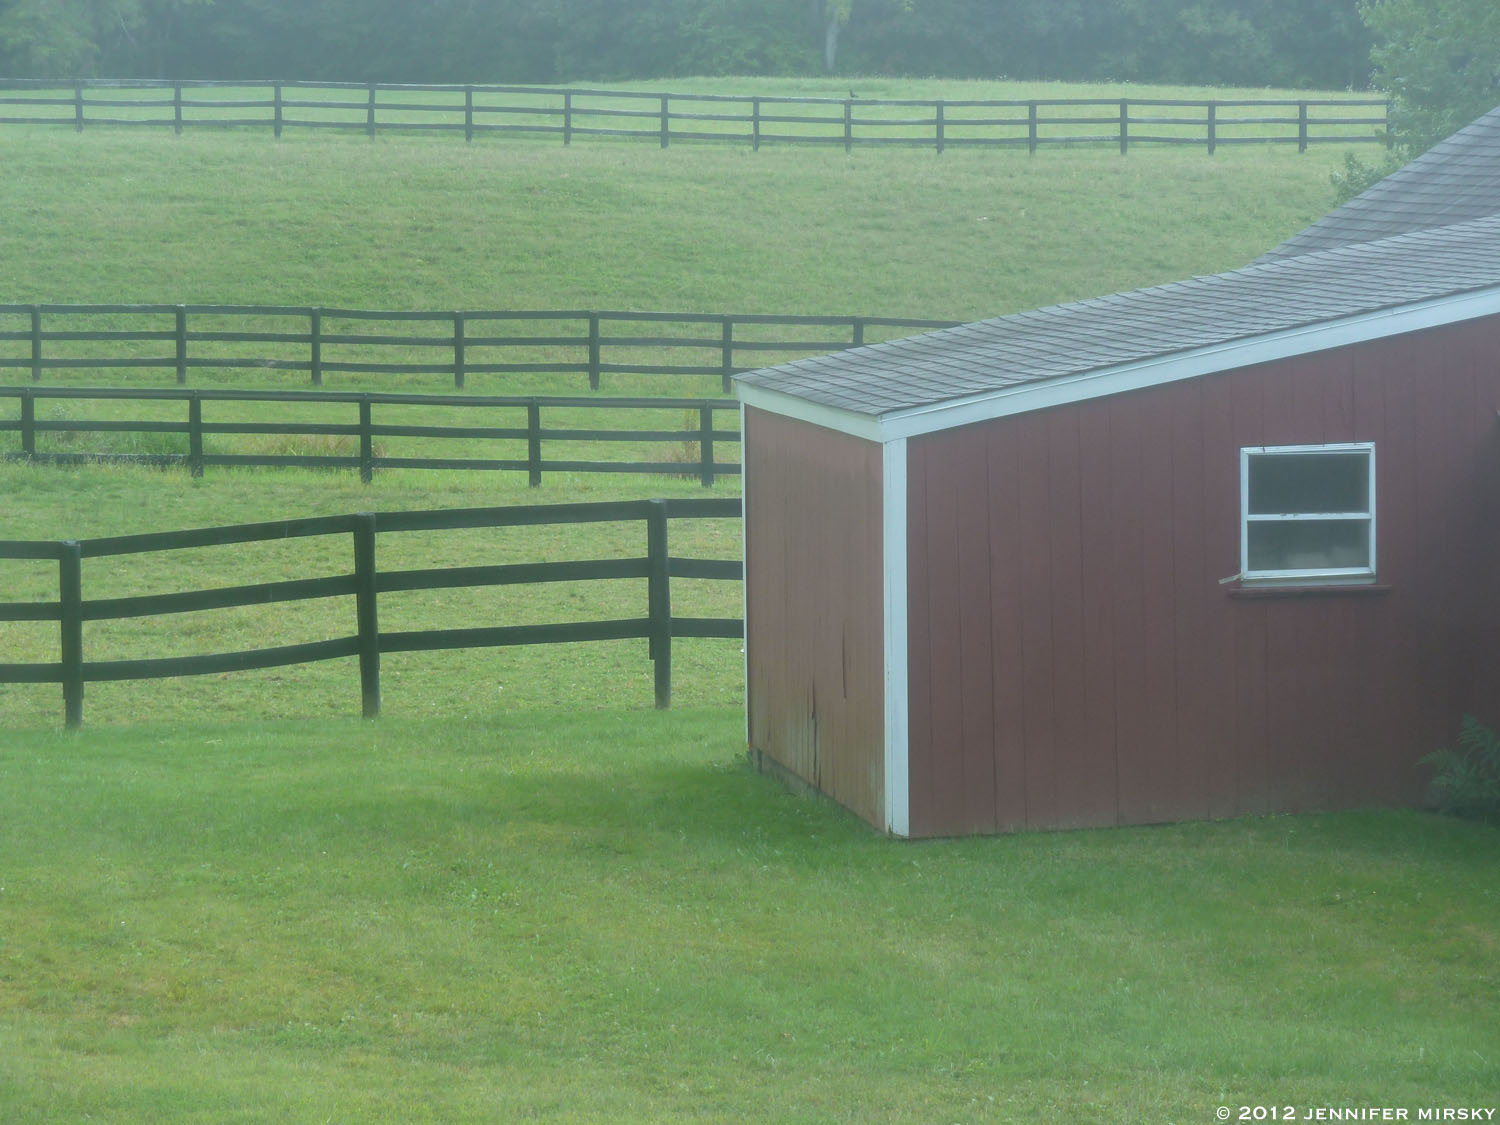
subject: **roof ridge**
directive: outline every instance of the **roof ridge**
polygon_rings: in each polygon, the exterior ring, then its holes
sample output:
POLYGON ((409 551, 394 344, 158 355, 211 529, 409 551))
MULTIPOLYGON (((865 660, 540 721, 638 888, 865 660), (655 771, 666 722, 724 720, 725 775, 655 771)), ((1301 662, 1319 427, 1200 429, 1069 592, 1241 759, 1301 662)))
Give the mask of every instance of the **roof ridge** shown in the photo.
POLYGON ((1428 230, 1500 212, 1500 107, 1496 107, 1256 259, 1256 263, 1296 256, 1316 250, 1375 241, 1393 234, 1428 230))

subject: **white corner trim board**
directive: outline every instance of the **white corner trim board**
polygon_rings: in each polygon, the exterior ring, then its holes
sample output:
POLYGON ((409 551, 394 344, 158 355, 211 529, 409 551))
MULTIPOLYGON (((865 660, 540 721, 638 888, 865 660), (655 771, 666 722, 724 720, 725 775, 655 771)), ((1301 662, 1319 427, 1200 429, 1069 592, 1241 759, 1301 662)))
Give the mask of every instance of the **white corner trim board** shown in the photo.
POLYGON ((882 570, 884 593, 883 622, 884 668, 884 774, 885 830, 896 837, 910 836, 908 689, 907 511, 907 442, 898 438, 882 446, 882 570))
MULTIPOLYGON (((740 585, 741 599, 741 617, 744 634, 742 638, 742 678, 747 704, 750 698, 749 629, 750 622, 748 584, 743 578, 740 585)), ((741 481, 741 576, 749 575, 746 526, 750 486, 745 458, 742 454, 741 481)), ((750 716, 750 706, 745 707, 745 739, 747 748, 752 744, 750 716)), ((739 431, 742 436, 746 433, 746 410, 743 401, 739 407, 739 431)))

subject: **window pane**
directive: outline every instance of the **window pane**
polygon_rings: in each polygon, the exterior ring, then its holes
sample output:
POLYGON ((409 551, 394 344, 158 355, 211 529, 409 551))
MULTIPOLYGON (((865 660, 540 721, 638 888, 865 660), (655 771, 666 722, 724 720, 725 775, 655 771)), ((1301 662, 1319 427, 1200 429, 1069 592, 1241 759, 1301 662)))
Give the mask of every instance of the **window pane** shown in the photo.
POLYGON ((1253 514, 1364 512, 1369 510, 1369 461, 1367 452, 1347 453, 1261 454, 1249 457, 1249 512, 1253 514))
POLYGON ((1249 571, 1314 570, 1368 568, 1370 564, 1370 524, 1362 520, 1303 520, 1286 522, 1266 521, 1247 523, 1249 571))

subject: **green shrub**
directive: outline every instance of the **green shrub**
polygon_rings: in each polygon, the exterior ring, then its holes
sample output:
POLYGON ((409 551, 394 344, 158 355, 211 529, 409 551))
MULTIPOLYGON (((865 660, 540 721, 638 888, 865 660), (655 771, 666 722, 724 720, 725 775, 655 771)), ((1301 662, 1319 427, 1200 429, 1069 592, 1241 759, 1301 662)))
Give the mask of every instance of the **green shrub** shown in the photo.
POLYGON ((1342 205, 1376 184, 1401 166, 1405 161, 1404 152, 1387 151, 1380 160, 1368 164, 1352 153, 1345 152, 1343 167, 1330 173, 1330 181, 1335 193, 1335 205, 1342 205))
POLYGON ((1434 767, 1436 773, 1431 783, 1431 792, 1439 808, 1445 812, 1500 823, 1500 735, 1472 716, 1464 716, 1456 748, 1442 748, 1421 758, 1420 763, 1434 767))

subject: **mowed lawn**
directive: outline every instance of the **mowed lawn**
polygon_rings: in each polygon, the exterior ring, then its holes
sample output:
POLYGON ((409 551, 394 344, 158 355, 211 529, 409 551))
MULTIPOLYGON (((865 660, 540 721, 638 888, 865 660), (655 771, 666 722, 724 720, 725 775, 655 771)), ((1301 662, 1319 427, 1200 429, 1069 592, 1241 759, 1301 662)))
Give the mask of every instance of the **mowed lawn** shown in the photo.
MULTIPOLYGON (((0 1121, 490 1121, 529 1117, 581 1120, 1211 1121, 1219 1107, 1496 1106, 1500 1079, 1500 830, 1413 812, 1374 812, 908 844, 883 839, 830 803, 792 795, 744 764, 742 660, 736 641, 681 641, 676 647, 676 708, 654 712, 644 641, 386 659, 384 717, 362 722, 354 662, 146 684, 89 685, 83 730, 63 733, 57 685, 0 688, 0 1121)), ((1238 266, 1327 211, 1338 149, 1009 153, 786 150, 457 141, 453 138, 11 131, 0 200, 0 302, 248 302, 387 308, 614 308, 975 318, 1238 266)), ((558 476, 532 491, 517 477, 391 472, 364 487, 349 473, 170 471, 0 466, 0 538, 57 539, 355 511, 706 494, 691 479, 558 476)), ((345 573, 352 563, 342 542, 85 562, 86 597, 345 573)), ((341 598, 282 615, 206 612, 135 627, 84 627, 88 658, 288 643, 352 631, 352 608, 341 598)), ((629 582, 561 585, 494 602, 460 591, 382 609, 382 623, 420 628, 636 614, 645 592, 629 582)), ((417 567, 638 551, 630 531, 593 535, 431 538, 391 550, 417 567)), ((55 624, 0 624, 0 660, 55 660, 55 624)), ((674 554, 737 558, 737 527, 673 528, 674 554)), ((674 601, 695 614, 737 614, 736 584, 674 582, 674 601)), ((0 570, 0 599, 56 597, 55 567, 16 564, 0 570)), ((112 375, 165 385, 170 371, 112 375)))
POLYGON ((7 1121, 489 1121, 536 1117, 572 1120, 1213 1121, 1217 1106, 1362 1107, 1493 1106, 1500 1072, 1500 1026, 1494 1018, 1500 903, 1497 830, 1419 813, 1360 813, 910 844, 882 840, 833 805, 792 795, 742 764, 739 716, 722 711, 487 714, 462 719, 178 724, 8 736, 0 767, 0 1106, 7 1121))
POLYGON ((254 133, 71 132, 12 127, 3 134, 8 171, 0 184, 0 302, 281 304, 386 309, 602 309, 900 316, 966 320, 1234 268, 1311 222, 1332 205, 1329 173, 1342 159, 1336 145, 1299 155, 1285 146, 1200 151, 1059 149, 1028 156, 1023 152, 785 149, 704 146, 667 149, 632 143, 555 144, 426 136, 287 135, 279 142, 254 133))

